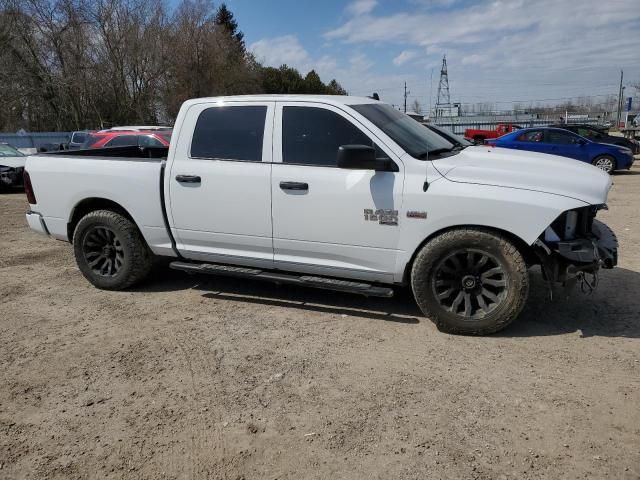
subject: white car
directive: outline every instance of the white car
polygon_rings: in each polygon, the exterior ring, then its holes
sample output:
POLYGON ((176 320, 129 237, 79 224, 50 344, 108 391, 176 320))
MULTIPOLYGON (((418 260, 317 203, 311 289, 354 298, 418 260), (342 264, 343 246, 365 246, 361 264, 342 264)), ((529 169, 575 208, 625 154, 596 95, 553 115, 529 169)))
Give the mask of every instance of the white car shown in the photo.
POLYGON ((33 229, 57 239, 72 242, 78 266, 89 282, 102 289, 124 289, 146 278, 154 256, 174 258, 171 267, 184 271, 236 276, 379 296, 392 296, 394 286, 410 285, 420 308, 442 331, 480 335, 500 330, 516 318, 526 302, 529 289, 528 267, 541 264, 548 282, 574 283, 616 264, 617 243, 612 232, 593 217, 605 205, 611 184, 610 176, 592 166, 561 157, 495 148, 457 146, 386 104, 366 97, 297 95, 293 96, 242 96, 194 99, 182 104, 165 159, 147 158, 159 152, 131 147, 109 150, 110 157, 88 151, 53 153, 28 157, 25 180, 30 207, 26 220, 33 229), (117 158, 118 154, 138 155, 142 158, 117 158))
POLYGON ((15 148, 8 144, 4 143, 0 143, 0 190, 6 187, 22 186, 23 172, 26 162, 26 156, 15 148))

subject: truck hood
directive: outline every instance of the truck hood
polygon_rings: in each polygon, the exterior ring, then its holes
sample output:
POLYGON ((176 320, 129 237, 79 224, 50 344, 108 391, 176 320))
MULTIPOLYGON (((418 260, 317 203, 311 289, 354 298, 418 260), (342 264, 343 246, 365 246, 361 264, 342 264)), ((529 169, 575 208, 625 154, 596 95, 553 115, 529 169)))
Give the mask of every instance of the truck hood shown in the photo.
POLYGON ((433 161, 434 167, 447 179, 454 182, 471 183, 529 190, 559 195, 579 200, 589 204, 605 204, 612 182, 610 175, 591 165, 575 160, 559 156, 501 148, 479 146, 467 148, 458 154, 433 161))
POLYGON ((27 156, 21 157, 0 157, 0 166, 12 167, 13 168, 24 167, 26 162, 27 156))

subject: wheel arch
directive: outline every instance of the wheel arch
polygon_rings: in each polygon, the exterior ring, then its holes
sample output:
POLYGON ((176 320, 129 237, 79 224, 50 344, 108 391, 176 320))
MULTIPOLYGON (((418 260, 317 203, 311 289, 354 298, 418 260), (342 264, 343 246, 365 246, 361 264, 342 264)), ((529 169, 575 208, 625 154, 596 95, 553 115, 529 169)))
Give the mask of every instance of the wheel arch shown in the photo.
POLYGON ((453 230, 472 229, 488 232, 492 232, 497 233, 503 236, 513 243, 524 258, 527 265, 531 265, 537 262, 536 257, 531 246, 526 243, 522 238, 509 231, 500 228, 481 225, 465 224, 444 227, 432 233, 420 242, 413 252, 409 260, 405 266, 402 279, 402 284, 408 284, 415 259, 422 248, 429 242, 435 238, 445 233, 453 230))
POLYGON ((71 211, 67 225, 67 235, 69 242, 73 242, 73 235, 78 222, 86 215, 94 211, 101 210, 109 210, 120 214, 127 218, 137 225, 137 224, 131 214, 120 204, 110 199, 99 197, 90 197, 82 200, 75 205, 71 211))

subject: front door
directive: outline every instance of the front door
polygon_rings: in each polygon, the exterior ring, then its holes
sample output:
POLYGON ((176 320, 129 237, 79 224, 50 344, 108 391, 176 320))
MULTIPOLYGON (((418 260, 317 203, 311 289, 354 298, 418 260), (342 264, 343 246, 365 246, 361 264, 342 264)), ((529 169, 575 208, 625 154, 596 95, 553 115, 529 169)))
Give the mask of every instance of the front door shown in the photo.
POLYGON ((582 160, 587 160, 586 155, 587 150, 583 144, 579 143, 580 137, 571 132, 554 129, 546 130, 545 144, 549 147, 547 153, 582 160))
POLYGON ((187 258, 216 262, 253 265, 268 268, 273 266, 271 207, 271 143, 274 107, 274 102, 236 102, 206 103, 191 105, 179 132, 194 132, 175 135, 178 140, 174 160, 165 180, 170 195, 167 200, 169 219, 180 253, 187 258))
POLYGON ((401 207, 403 180, 403 168, 399 160, 366 129, 346 113, 336 107, 323 104, 278 102, 274 126, 274 160, 272 176, 274 262, 277 268, 344 277, 385 281, 392 281, 398 247, 398 212, 401 207), (376 147, 379 157, 392 158, 398 171, 349 170, 336 167, 336 159, 339 145, 362 144, 376 147))

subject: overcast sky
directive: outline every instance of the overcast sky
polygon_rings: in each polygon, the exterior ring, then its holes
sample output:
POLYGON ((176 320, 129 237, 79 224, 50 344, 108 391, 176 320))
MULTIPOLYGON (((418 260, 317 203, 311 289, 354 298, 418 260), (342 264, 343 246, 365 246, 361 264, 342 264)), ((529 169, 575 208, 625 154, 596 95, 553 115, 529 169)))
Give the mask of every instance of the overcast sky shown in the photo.
POLYGON ((442 55, 447 54, 452 100, 465 103, 492 102, 499 108, 509 108, 514 101, 525 102, 583 96, 601 96, 617 92, 621 67, 625 72, 625 84, 640 82, 640 0, 500 0, 490 1, 468 0, 355 0, 351 2, 291 0, 276 1, 228 0, 228 4, 237 17, 248 46, 263 63, 274 66, 284 63, 297 68, 303 73, 314 68, 325 82, 335 77, 352 95, 368 95, 377 90, 384 101, 397 104, 402 102, 403 85, 406 80, 410 93, 409 102, 417 97, 423 106, 428 106, 431 89, 435 101, 442 55))

